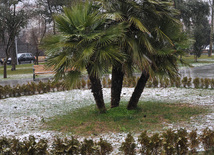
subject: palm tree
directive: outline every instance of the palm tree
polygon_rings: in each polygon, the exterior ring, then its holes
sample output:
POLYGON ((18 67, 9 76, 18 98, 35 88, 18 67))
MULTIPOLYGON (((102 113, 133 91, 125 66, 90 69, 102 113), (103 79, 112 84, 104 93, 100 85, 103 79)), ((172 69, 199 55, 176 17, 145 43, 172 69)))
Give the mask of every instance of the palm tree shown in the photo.
MULTIPOLYGON (((140 67, 142 71, 141 76, 136 86, 128 104, 127 109, 135 109, 142 93, 146 85, 146 83, 150 76, 154 75, 159 74, 167 76, 171 78, 175 78, 178 74, 178 66, 177 64, 179 60, 177 56, 183 54, 182 50, 179 49, 182 45, 186 39, 181 32, 181 25, 179 21, 174 17, 177 15, 177 11, 173 8, 171 3, 164 1, 147 1, 143 2, 141 9, 147 12, 142 19, 147 21, 146 27, 147 27, 151 35, 148 39, 151 46, 154 52, 149 52, 145 47, 145 43, 140 39, 141 43, 139 45, 142 50, 140 52, 146 56, 150 60, 150 64, 142 65, 145 63, 141 61, 141 65, 145 67, 140 67)), ((141 35, 140 33, 137 34, 141 35)))
POLYGON ((105 0, 104 6, 109 14, 113 14, 114 22, 124 22, 130 25, 124 37, 120 42, 119 46, 121 51, 129 56, 124 62, 116 66, 112 66, 112 77, 111 100, 111 108, 119 106, 119 104, 123 78, 125 73, 128 74, 132 74, 132 69, 137 68, 142 71, 141 77, 140 78, 133 93, 128 105, 128 109, 136 108, 137 104, 145 86, 147 81, 151 75, 155 72, 161 71, 165 71, 166 74, 175 76, 177 68, 176 67, 176 61, 173 61, 176 57, 175 47, 172 40, 174 32, 180 33, 180 23, 174 17, 178 12, 173 8, 172 4, 166 1, 152 0, 135 1, 123 0, 105 0), (169 49, 173 49, 173 52, 167 52, 169 49), (167 63, 159 63, 162 62, 169 62, 169 67, 167 63), (161 64, 162 67, 156 67, 161 64), (172 27, 170 29, 169 25, 172 27), (165 49, 167 51, 162 51, 165 49))
POLYGON ((91 82, 91 88, 96 104, 98 108, 101 113, 106 112, 106 109, 103 98, 102 87, 100 79, 101 75, 106 71, 107 67, 113 64, 120 62, 124 59, 124 55, 120 52, 115 43, 119 38, 123 37, 123 35, 127 26, 123 22, 116 25, 107 25, 108 17, 100 12, 98 6, 89 2, 82 2, 70 8, 64 8, 64 14, 56 16, 55 19, 59 33, 55 35, 46 38, 42 46, 45 48, 49 57, 47 64, 48 66, 52 66, 56 72, 55 77, 57 79, 64 78, 68 83, 74 84, 80 77, 83 71, 87 70, 88 75, 91 82))
MULTIPOLYGON (((127 55, 128 55, 128 59, 126 59, 121 63, 112 66, 112 77, 111 98, 111 108, 113 108, 119 106, 121 90, 122 90, 123 80, 125 74, 129 75, 128 76, 132 75, 133 65, 133 57, 137 56, 136 53, 138 53, 138 38, 136 38, 137 31, 141 31, 143 36, 148 35, 148 31, 144 25, 144 24, 140 22, 139 16, 138 16, 140 12, 138 5, 138 3, 125 0, 105 0, 103 3, 103 7, 107 10, 107 14, 111 14, 113 24, 123 22, 127 23, 129 26, 128 31, 127 31, 125 36, 121 39, 118 45, 121 51, 127 55)), ((149 48, 149 43, 148 46, 145 46, 149 48)))

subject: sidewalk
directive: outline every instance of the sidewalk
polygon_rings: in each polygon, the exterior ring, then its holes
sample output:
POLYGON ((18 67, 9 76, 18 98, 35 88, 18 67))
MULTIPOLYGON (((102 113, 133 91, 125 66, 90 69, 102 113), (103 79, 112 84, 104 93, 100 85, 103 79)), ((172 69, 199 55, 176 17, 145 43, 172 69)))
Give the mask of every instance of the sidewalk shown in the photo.
POLYGON ((29 82, 33 82, 37 83, 40 81, 47 82, 48 80, 52 80, 54 78, 52 77, 45 77, 43 78, 37 78, 35 79, 37 80, 33 81, 33 78, 20 79, 16 79, 12 80, 11 79, 5 80, 0 81, 0 85, 3 86, 8 85, 12 86, 16 86, 17 84, 21 85, 26 84, 29 82))

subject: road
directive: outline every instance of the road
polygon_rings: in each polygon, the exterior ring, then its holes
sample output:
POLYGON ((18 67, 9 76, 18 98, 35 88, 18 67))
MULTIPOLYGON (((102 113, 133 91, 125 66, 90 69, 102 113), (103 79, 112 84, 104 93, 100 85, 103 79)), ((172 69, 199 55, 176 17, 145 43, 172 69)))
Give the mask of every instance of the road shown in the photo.
POLYGON ((180 70, 180 73, 182 77, 186 77, 185 76, 194 78, 198 77, 199 78, 210 78, 210 79, 214 78, 214 64, 208 64, 210 65, 206 65, 198 67, 184 69, 180 70))

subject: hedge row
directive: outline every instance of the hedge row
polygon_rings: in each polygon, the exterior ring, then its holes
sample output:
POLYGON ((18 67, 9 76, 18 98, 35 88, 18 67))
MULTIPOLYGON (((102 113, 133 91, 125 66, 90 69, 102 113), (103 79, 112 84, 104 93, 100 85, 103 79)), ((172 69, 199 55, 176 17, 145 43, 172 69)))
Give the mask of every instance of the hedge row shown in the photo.
MULTIPOLYGON (((66 85, 64 81, 60 81, 56 82, 57 81, 50 81, 50 80, 47 82, 43 82, 41 81, 37 83, 33 82, 29 83, 29 81, 27 84, 19 85, 19 84, 13 87, 12 87, 9 85, 4 86, 0 86, 0 99, 2 99, 10 97, 17 97, 27 95, 41 94, 43 93, 59 91, 63 91, 71 89, 68 85, 66 85)), ((74 88, 85 88, 86 84, 86 82, 82 82, 82 84, 81 85, 77 84, 74 88)))
POLYGON ((165 77, 166 78, 161 78, 153 77, 155 78, 150 78, 148 82, 147 83, 147 87, 165 87, 163 88, 170 87, 174 87, 181 88, 179 87, 190 88, 198 88, 207 89, 209 88, 214 89, 214 79, 204 78, 199 78, 191 79, 193 78, 183 77, 182 79, 179 77, 178 77, 174 79, 170 79, 165 77))
MULTIPOLYGON (((196 130, 194 130, 189 133, 184 129, 174 130, 170 129, 166 131, 161 134, 157 133, 150 135, 146 131, 142 132, 136 142, 133 137, 129 132, 125 140, 121 145, 119 149, 123 154, 128 155, 134 155, 138 153, 150 155, 171 155, 175 154, 179 155, 196 154, 198 153, 199 146, 205 150, 199 153, 210 154, 214 153, 214 131, 207 128, 203 130, 202 135, 198 135, 196 130)), ((41 139, 37 142, 34 136, 29 136, 29 138, 22 141, 15 138, 11 139, 4 137, 0 138, 0 155, 24 155, 22 154, 30 155, 46 155, 50 154, 57 155, 71 155, 75 154, 90 155, 104 155, 112 153, 113 149, 112 145, 105 140, 101 138, 97 143, 91 139, 85 139, 81 142, 77 139, 73 137, 69 138, 59 139, 61 138, 55 138, 52 144, 48 145, 48 141, 45 139, 41 139)))
MULTIPOLYGON (((51 81, 49 80, 48 82, 44 82, 40 81, 39 83, 32 82, 27 84, 19 85, 12 87, 9 85, 4 86, 0 86, 0 99, 2 99, 10 97, 17 97, 25 95, 29 95, 40 94, 49 92, 62 91, 72 89, 67 85, 66 85, 64 81, 54 82, 56 81, 51 81)), ((190 78, 185 77, 182 79, 178 77, 178 78, 171 80, 168 78, 160 78, 154 77, 156 78, 150 78, 148 82, 147 83, 146 87, 150 88, 153 87, 165 87, 163 88, 170 87, 174 87, 195 88, 202 88, 206 89, 209 88, 214 89, 214 79, 210 79, 204 78, 206 79, 200 78, 196 78, 193 80, 190 78)), ((134 87, 136 84, 139 78, 133 77, 131 78, 124 78, 123 86, 126 87, 134 87)), ((91 81, 82 79, 72 88, 78 89, 82 89, 89 88, 90 86, 90 82, 91 81)), ((104 88, 110 88, 111 86, 111 80, 108 78, 103 78, 102 80, 102 84, 104 88)))

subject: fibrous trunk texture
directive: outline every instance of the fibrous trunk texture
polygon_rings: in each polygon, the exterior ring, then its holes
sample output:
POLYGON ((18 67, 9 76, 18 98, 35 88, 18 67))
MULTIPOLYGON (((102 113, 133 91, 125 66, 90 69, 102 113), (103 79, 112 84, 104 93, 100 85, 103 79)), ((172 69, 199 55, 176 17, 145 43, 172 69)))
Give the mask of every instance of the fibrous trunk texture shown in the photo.
POLYGON ((138 102, 143 91, 149 78, 149 73, 147 71, 143 71, 140 78, 139 79, 132 95, 128 104, 127 109, 129 110, 136 109, 137 107, 138 102))
POLYGON ((124 74, 122 70, 122 66, 118 67, 115 67, 115 65, 112 69, 112 79, 111 94, 111 108, 117 107, 119 106, 120 98, 123 82, 123 80, 124 74))
POLYGON ((89 77, 91 84, 91 90, 93 94, 98 110, 99 108, 100 113, 105 113, 106 111, 106 109, 103 97, 102 88, 101 82, 99 78, 96 76, 92 74, 91 73, 91 65, 87 67, 87 69, 89 77))

